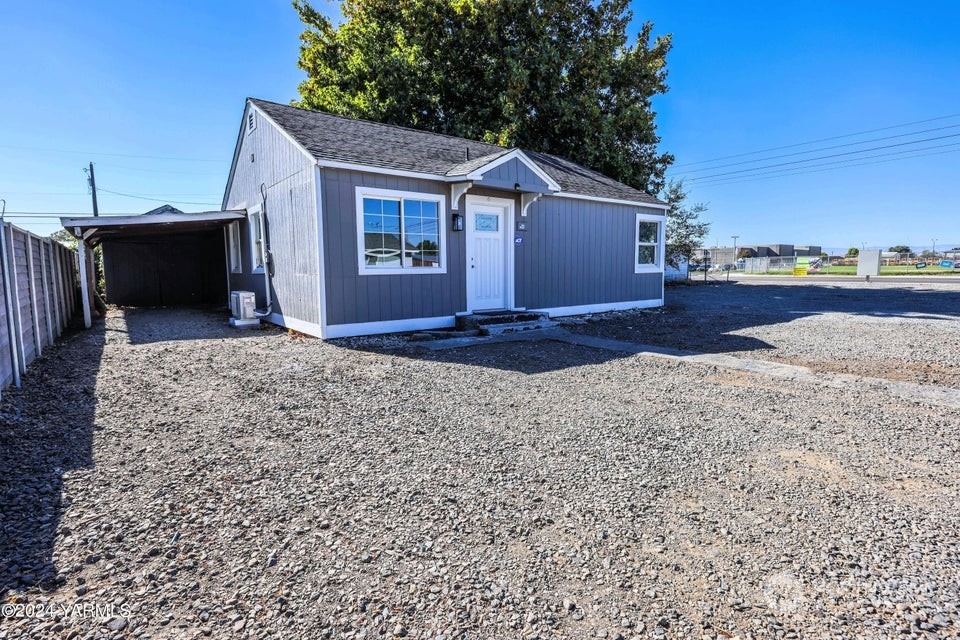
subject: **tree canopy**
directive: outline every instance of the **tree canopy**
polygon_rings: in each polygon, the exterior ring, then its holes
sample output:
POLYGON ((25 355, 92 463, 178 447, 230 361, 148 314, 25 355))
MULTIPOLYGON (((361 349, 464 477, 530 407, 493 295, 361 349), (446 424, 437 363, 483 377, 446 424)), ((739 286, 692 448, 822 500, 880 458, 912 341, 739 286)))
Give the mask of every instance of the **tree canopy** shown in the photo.
POLYGON ((912 253, 911 248, 905 245, 897 245, 889 247, 888 251, 897 253, 906 254, 908 255, 912 253))
POLYGON ((846 253, 847 258, 848 257, 858 257, 859 255, 860 250, 856 247, 849 247, 846 253))
POLYGON ((343 25, 336 27, 305 0, 293 0, 303 24, 299 65, 308 75, 299 87, 299 106, 339 114, 564 156, 641 190, 656 193, 665 186, 663 175, 674 157, 659 151, 651 98, 666 91, 666 56, 671 47, 670 35, 653 37, 653 23, 644 23, 632 45, 628 43, 627 28, 632 16, 626 0, 342 0, 343 25))
POLYGON ((676 268, 679 257, 690 260, 696 249, 700 247, 703 239, 709 231, 710 223, 700 221, 700 214, 707 210, 706 204, 698 203, 691 205, 686 204, 687 192, 683 186, 683 182, 678 180, 670 180, 659 197, 670 206, 666 215, 666 260, 676 268))

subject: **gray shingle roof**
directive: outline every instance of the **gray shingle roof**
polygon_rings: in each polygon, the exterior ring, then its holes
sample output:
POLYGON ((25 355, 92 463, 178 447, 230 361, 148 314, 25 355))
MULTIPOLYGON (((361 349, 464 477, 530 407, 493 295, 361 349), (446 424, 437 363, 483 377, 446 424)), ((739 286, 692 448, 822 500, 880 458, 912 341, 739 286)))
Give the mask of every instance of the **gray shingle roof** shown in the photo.
MULTIPOLYGON (((380 168, 402 170, 449 176, 465 175, 512 150, 503 147, 461 138, 356 119, 250 98, 250 102, 257 106, 318 160, 336 161, 380 168)), ((650 204, 663 204, 656 198, 561 157, 540 153, 524 151, 526 155, 559 184, 563 192, 591 196, 618 199, 650 204)))

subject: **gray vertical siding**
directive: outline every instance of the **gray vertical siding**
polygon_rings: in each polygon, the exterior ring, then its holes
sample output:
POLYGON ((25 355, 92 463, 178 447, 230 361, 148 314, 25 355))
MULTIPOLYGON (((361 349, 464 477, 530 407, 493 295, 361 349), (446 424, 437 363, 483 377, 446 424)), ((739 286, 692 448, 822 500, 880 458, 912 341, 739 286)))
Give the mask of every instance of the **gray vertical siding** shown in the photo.
POLYGON ((513 159, 497 166, 482 174, 482 184, 493 187, 515 191, 515 184, 520 184, 522 190, 533 191, 547 191, 547 184, 525 164, 516 159, 513 159))
POLYGON ((449 316, 463 310, 465 303, 464 259, 464 234, 450 231, 449 218, 445 222, 446 230, 444 254, 446 261, 446 274, 426 273, 375 275, 359 275, 359 258, 357 254, 356 186, 445 195, 445 216, 450 217, 449 186, 439 182, 334 169, 322 169, 321 185, 323 204, 326 304, 327 324, 332 325, 449 316))
POLYGON ((517 306, 534 309, 662 299, 662 274, 634 274, 636 213, 640 212, 658 214, 658 210, 621 205, 545 196, 532 205, 526 218, 517 216, 517 220, 526 222, 528 231, 520 233, 524 242, 515 248, 516 287, 515 300, 517 306))
MULTIPOLYGON (((258 123, 254 132, 241 134, 238 160, 226 200, 226 209, 251 209, 261 203, 260 185, 265 185, 267 196, 265 211, 267 245, 272 257, 274 266, 271 291, 273 310, 289 318, 316 324, 320 324, 319 282, 316 199, 314 181, 314 162, 308 157, 261 114, 257 114, 258 123)), ((265 306, 264 275, 252 273, 252 259, 247 222, 240 223, 242 274, 230 274, 230 290, 251 290, 257 292, 257 306, 265 306)))

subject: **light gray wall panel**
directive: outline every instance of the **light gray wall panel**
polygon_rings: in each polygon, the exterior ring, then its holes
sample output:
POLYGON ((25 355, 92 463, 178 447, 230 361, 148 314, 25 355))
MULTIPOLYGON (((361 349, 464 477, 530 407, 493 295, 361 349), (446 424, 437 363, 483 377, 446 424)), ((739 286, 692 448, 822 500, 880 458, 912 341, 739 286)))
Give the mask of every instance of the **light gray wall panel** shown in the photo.
POLYGON ((659 213, 653 210, 636 207, 561 198, 543 197, 531 206, 528 218, 519 218, 527 223, 528 231, 519 233, 524 237, 523 245, 516 247, 516 302, 518 306, 534 309, 658 299, 662 298, 662 274, 634 274, 635 229, 637 212, 659 213))
POLYGON ((361 173, 345 170, 325 169, 321 172, 324 224, 325 280, 328 324, 332 325, 454 315, 465 307, 464 276, 464 234, 450 231, 450 193, 448 185, 419 179, 361 173), (431 194, 445 195, 445 256, 447 268, 445 274, 421 273, 394 275, 359 275, 357 248, 356 186, 363 186, 431 194))
MULTIPOLYGON (((262 203, 261 184, 266 188, 266 239, 274 264, 271 293, 273 300, 273 310, 290 318, 316 324, 320 323, 317 224, 314 179, 314 162, 260 114, 255 131, 242 134, 237 165, 226 201, 227 209, 250 209, 262 203)), ((252 258, 247 221, 242 221, 240 227, 242 274, 230 274, 231 290, 255 290, 259 308, 266 304, 264 275, 252 273, 252 258)))

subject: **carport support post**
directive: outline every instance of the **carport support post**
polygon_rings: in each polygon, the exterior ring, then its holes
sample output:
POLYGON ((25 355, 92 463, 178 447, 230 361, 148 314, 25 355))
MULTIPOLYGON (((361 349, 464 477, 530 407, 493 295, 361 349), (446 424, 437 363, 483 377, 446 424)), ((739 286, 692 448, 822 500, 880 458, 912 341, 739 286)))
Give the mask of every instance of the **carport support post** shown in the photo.
POLYGON ((78 250, 79 270, 81 289, 81 296, 84 321, 84 328, 90 329, 92 325, 90 306, 90 297, 88 288, 87 265, 87 259, 88 249, 84 239, 81 237, 78 243, 78 250))

